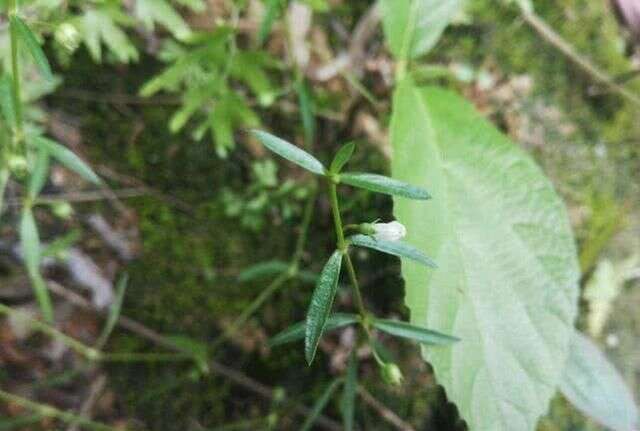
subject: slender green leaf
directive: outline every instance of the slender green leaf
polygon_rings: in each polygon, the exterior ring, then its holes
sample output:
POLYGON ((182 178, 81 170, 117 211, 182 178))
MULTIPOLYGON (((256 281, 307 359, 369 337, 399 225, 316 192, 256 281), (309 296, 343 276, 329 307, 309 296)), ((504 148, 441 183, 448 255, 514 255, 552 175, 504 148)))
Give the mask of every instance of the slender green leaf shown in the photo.
POLYGON ((349 142, 341 147, 336 154, 330 166, 330 172, 335 173, 340 173, 345 164, 350 160, 354 152, 355 148, 355 142, 349 142))
POLYGON ((576 333, 573 339, 569 356, 563 376, 560 382, 560 390, 567 399, 582 412, 604 426, 614 431, 620 431, 637 430, 640 426, 639 420, 640 414, 631 392, 620 374, 593 342, 581 334, 576 333))
POLYGON ((312 145, 315 140, 316 127, 315 116, 315 108, 313 95, 308 83, 305 79, 300 79, 296 84, 296 89, 298 96, 298 100, 300 107, 300 116, 302 121, 305 139, 305 143, 308 145, 312 145))
POLYGON ((434 261, 419 250, 409 244, 399 241, 389 241, 380 239, 376 239, 370 236, 358 234, 350 237, 349 239, 351 243, 357 246, 364 247, 372 249, 399 257, 402 257, 410 259, 428 267, 435 268, 437 267, 434 261))
POLYGON ((49 63, 34 34, 24 21, 17 15, 11 15, 10 22, 11 27, 15 30, 21 41, 27 49, 44 78, 48 80, 53 80, 53 75, 49 63))
POLYGON ((355 408, 358 379, 358 361, 355 347, 351 353, 347 367, 341 402, 341 410, 343 421, 344 431, 352 431, 354 428, 355 408))
MULTIPOLYGON (((269 341, 269 346, 273 347, 305 339, 306 321, 302 321, 292 325, 276 335, 269 341)), ((326 332, 341 328, 358 322, 358 316, 353 314, 341 313, 335 313, 328 317, 324 331, 326 332)))
POLYGON ((4 168, 0 168, 0 217, 2 216, 4 209, 4 196, 10 175, 10 171, 8 169, 4 168))
POLYGON ((328 386, 323 394, 317 400, 302 426, 300 431, 309 431, 324 409, 328 403, 331 397, 338 388, 342 381, 341 379, 336 379, 328 386))
POLYGON ((40 273, 41 246, 38 232, 34 217, 30 206, 26 205, 23 207, 20 228, 20 235, 23 257, 27 271, 31 280, 35 295, 44 319, 48 322, 53 322, 53 309, 50 297, 44 281, 40 273))
POLYGON ((381 175, 365 173, 344 173, 340 175, 340 183, 342 183, 372 191, 385 194, 405 197, 410 199, 423 200, 432 198, 427 191, 421 188, 387 177, 381 175))
POLYGON ((336 250, 329 259, 323 268, 312 296, 310 305, 307 314, 305 332, 305 356, 308 364, 311 364, 315 355, 319 341, 325 328, 326 323, 331 311, 338 284, 343 256, 342 251, 336 250))
POLYGON ((47 180, 49 169, 49 153, 43 148, 38 149, 34 166, 30 176, 28 188, 28 193, 31 199, 35 199, 37 197, 44 186, 47 180))
POLYGON ((238 281, 243 282, 247 282, 272 276, 277 275, 289 269, 290 264, 282 261, 275 260, 271 261, 261 262, 251 266, 242 271, 238 276, 238 281))
POLYGON ((522 431, 534 430, 540 416, 545 413, 564 369, 576 314, 579 272, 574 241, 565 208, 549 181, 531 158, 479 115, 472 105, 450 91, 427 87, 417 87, 409 80, 403 80, 395 90, 390 135, 393 150, 392 173, 396 178, 421 186, 428 185, 436 198, 427 203, 402 199, 394 200, 394 215, 407 229, 407 241, 434 255, 440 268, 435 272, 407 260, 402 262, 402 273, 405 280, 405 302, 411 311, 411 324, 435 329, 461 337, 462 342, 436 349, 423 349, 423 354, 471 430, 522 431))
POLYGON ((119 318, 126 289, 128 285, 128 275, 124 274, 119 280, 116 287, 116 294, 114 300, 109 309, 108 316, 102 331, 95 344, 96 350, 101 350, 106 344, 119 318))
POLYGON ((384 319, 376 319, 372 322, 374 327, 382 331, 395 336, 412 340, 428 345, 448 345, 460 341, 457 337, 452 336, 413 325, 409 323, 400 321, 384 319))
POLYGON ((208 374, 209 370, 209 350, 207 345, 199 341, 192 338, 179 335, 173 335, 166 338, 177 347, 191 354, 194 361, 202 373, 208 374))
POLYGON ((16 124, 16 116, 14 103, 12 89, 12 80, 10 76, 6 75, 0 79, 0 111, 8 125, 12 128, 15 128, 16 124))
POLYGON ((257 38, 259 46, 262 46, 265 42, 271 32, 272 27, 280 12, 282 5, 282 0, 266 0, 266 9, 263 15, 260 25, 257 38))
POLYGON ((383 26, 387 42, 394 56, 401 60, 409 60, 425 54, 437 43, 443 32, 463 6, 464 0, 381 0, 381 15, 383 19, 383 26))
POLYGON ((262 131, 254 130, 253 133, 265 146, 275 153, 288 160, 316 174, 321 175, 325 174, 325 169, 321 162, 311 155, 303 150, 277 137, 262 131))
POLYGON ((86 180, 95 184, 100 185, 102 182, 89 166, 71 151, 67 148, 49 139, 39 136, 31 136, 27 138, 31 144, 38 148, 46 150, 50 155, 67 168, 75 172, 86 180))

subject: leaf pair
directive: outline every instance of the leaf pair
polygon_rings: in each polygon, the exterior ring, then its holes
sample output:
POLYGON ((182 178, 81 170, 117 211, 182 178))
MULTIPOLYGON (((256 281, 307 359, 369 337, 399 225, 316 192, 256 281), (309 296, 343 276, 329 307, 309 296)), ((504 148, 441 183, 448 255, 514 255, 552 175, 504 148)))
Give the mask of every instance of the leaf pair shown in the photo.
POLYGON ((351 157, 355 148, 353 143, 347 144, 340 149, 333 161, 329 170, 315 157, 303 150, 282 139, 265 132, 254 130, 254 135, 271 151, 292 162, 315 174, 324 176, 331 175, 338 183, 342 183, 374 192, 420 200, 430 199, 429 193, 418 187, 381 175, 365 173, 342 173, 338 174, 351 157))

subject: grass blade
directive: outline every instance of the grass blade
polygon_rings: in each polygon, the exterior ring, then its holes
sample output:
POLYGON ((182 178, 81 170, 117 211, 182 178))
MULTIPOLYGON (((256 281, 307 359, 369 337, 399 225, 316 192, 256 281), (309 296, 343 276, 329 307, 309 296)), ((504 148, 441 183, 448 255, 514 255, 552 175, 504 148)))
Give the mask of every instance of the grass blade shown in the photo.
POLYGON ((304 423, 301 428, 301 431, 309 431, 312 427, 315 422, 318 418, 323 410, 326 406, 331 397, 338 387, 342 382, 342 379, 336 379, 329 385, 325 391, 316 402, 313 407, 309 415, 304 423))
POLYGON ((448 335, 417 326, 404 322, 394 320, 380 319, 375 319, 372 324, 375 328, 394 336, 407 339, 413 340, 426 345, 448 345, 460 341, 459 338, 448 335))
POLYGON ((17 15, 11 15, 10 20, 10 25, 16 32, 20 40, 24 45, 33 59, 43 77, 49 81, 53 80, 53 75, 48 60, 34 34, 25 22, 17 15))
MULTIPOLYGON (((302 321, 294 324, 276 335, 269 341, 269 346, 273 347, 301 340, 305 338, 305 333, 306 321, 302 321)), ((358 316, 354 314, 340 313, 335 313, 328 317, 324 331, 330 331, 359 322, 358 321, 358 316)))
POLYGON ((395 179, 380 175, 367 173, 345 173, 340 175, 340 182, 345 184, 375 192, 391 195, 404 197, 412 199, 421 200, 431 199, 431 197, 427 191, 423 189, 395 179))
POLYGON ((294 145, 266 132, 255 130, 252 132, 262 144, 275 153, 288 160, 318 175, 324 175, 325 169, 321 162, 310 154, 294 145))
POLYGON ((312 296, 311 301, 307 315, 305 333, 305 356, 309 366, 312 362, 316 352, 319 341, 325 328, 326 323, 332 307, 333 302, 337 289, 343 255, 341 251, 336 250, 329 259, 323 268, 312 296))
POLYGON ((409 244, 399 241, 389 241, 378 239, 365 235, 355 235, 349 238, 350 242, 355 245, 372 249, 399 257, 409 258, 428 267, 437 268, 437 264, 432 260, 419 250, 409 244))

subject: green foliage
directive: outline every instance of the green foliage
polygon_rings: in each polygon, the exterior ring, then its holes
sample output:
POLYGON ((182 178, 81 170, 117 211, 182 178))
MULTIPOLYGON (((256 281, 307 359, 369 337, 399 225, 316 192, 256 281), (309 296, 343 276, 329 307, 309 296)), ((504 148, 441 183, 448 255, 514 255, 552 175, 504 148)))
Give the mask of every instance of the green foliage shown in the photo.
POLYGON ((5 121, 11 128, 15 128, 16 122, 16 116, 14 103, 13 99, 12 90, 13 83, 11 77, 7 75, 3 75, 0 79, 0 109, 5 121))
MULTIPOLYGON (((272 347, 305 339, 306 321, 302 321, 293 325, 276 335, 270 340, 269 345, 272 347)), ((331 331, 357 323, 359 320, 358 316, 354 314, 342 313, 334 313, 329 316, 326 321, 324 332, 331 331)))
POLYGON ((28 136, 27 139, 29 143, 37 149, 45 151, 67 168, 73 171, 88 181, 97 185, 101 185, 101 180, 93 171, 90 167, 71 151, 65 147, 49 139, 39 136, 28 136))
POLYGON ((139 55, 137 49, 122 28, 131 26, 134 21, 114 4, 110 2, 93 8, 88 8, 80 15, 71 19, 70 22, 78 32, 79 38, 86 46, 94 61, 100 63, 103 59, 102 45, 104 44, 116 61, 123 63, 137 62, 139 55))
POLYGON ((465 341, 439 349, 423 349, 423 355, 434 367, 436 374, 471 429, 534 429, 539 416, 544 413, 559 381, 568 352, 576 310, 579 270, 572 234, 564 207, 551 185, 533 161, 475 113, 473 108, 454 94, 434 88, 418 88, 407 80, 399 84, 394 96, 394 109, 391 127, 391 139, 394 151, 393 172, 402 180, 429 187, 437 198, 428 207, 417 201, 396 200, 395 215, 407 227, 409 240, 421 249, 431 250, 438 260, 439 270, 428 271, 408 260, 403 261, 402 271, 406 282, 406 304, 412 310, 412 323, 455 334, 465 341))
POLYGON ((411 245, 398 241, 389 241, 375 238, 365 235, 355 235, 349 238, 349 240, 354 245, 368 248, 399 257, 407 258, 419 263, 427 267, 433 268, 437 268, 436 263, 419 250, 411 245))
POLYGON ((328 403, 334 393, 342 382, 341 379, 336 379, 328 385, 326 389, 322 395, 317 399, 313 407, 311 412, 301 427, 301 431, 308 431, 312 429, 312 427, 328 403))
POLYGON ((560 390, 570 402, 585 414, 604 426, 614 431, 620 431, 637 429, 639 425, 640 415, 632 395, 621 376, 615 368, 593 342, 577 332, 573 337, 569 356, 560 386, 560 390))
POLYGON ((31 30, 18 15, 12 15, 10 18, 11 31, 15 33, 20 41, 27 50, 44 78, 48 80, 52 80, 53 76, 50 65, 35 36, 31 30))
POLYGON ((346 373, 340 407, 342 415, 344 430, 347 431, 351 431, 354 429, 355 409, 358 381, 358 364, 357 353, 355 349, 353 349, 349 358, 346 373))
POLYGON ((311 299, 307 313, 305 333, 305 356, 308 364, 310 365, 314 359, 318 344, 326 326, 337 290, 343 257, 342 251, 336 250, 329 259, 325 265, 321 273, 311 299))
POLYGON ((376 192, 395 196, 399 196, 411 199, 423 200, 430 199, 430 195, 424 189, 390 178, 381 175, 366 173, 344 173, 339 175, 339 181, 342 183, 376 192))
MULTIPOLYGON (((191 35, 191 31, 188 25, 176 10, 165 0, 136 0, 134 8, 134 14, 139 21, 142 22, 147 31, 152 32, 157 24, 164 26, 174 37, 180 40, 186 39, 191 35)), ((195 8, 201 8, 203 4, 195 4, 195 8)))
POLYGON ((329 171, 334 174, 338 174, 342 169, 346 163, 350 160, 354 152, 355 148, 355 143, 351 142, 342 146, 336 154, 334 158, 331 163, 329 171))
POLYGON ((291 162, 309 171, 318 175, 324 175, 326 170, 322 163, 309 153, 282 139, 265 132, 256 130, 252 132, 260 141, 264 145, 270 150, 291 162))
POLYGON ((385 319, 373 319, 373 326, 381 331, 385 332, 394 336, 411 340, 427 345, 449 345, 454 343, 460 341, 458 338, 420 327, 404 322, 385 319))

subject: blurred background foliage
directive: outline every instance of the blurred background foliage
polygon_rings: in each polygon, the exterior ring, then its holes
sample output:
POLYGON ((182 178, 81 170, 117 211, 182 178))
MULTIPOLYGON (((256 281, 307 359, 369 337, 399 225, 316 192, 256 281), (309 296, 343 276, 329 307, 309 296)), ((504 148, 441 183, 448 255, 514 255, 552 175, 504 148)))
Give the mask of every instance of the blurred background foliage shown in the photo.
MULTIPOLYGON (((45 192, 64 196, 51 200, 53 209, 72 201, 74 212, 38 213, 44 242, 56 239, 63 230, 76 229, 83 233, 75 244, 109 281, 125 269, 131 276, 122 312, 165 335, 181 335, 196 343, 212 343, 264 288, 268 280, 237 281, 242 270, 258 262, 291 259, 306 197, 313 191, 309 179, 292 166, 275 163, 243 130, 257 125, 312 149, 325 160, 345 141, 355 140, 360 148, 353 161, 354 169, 387 172, 390 153, 386 134, 393 67, 369 1, 201 0, 23 0, 20 7, 43 38, 56 75, 55 82, 45 83, 25 59, 25 95, 31 103, 27 115, 32 127, 41 128, 84 155, 109 183, 113 194, 80 200, 88 187, 56 169, 45 192), (112 232, 104 236, 89 219, 99 214, 112 232), (124 256, 109 241, 115 236, 124 240, 131 254, 124 256)), ((470 3, 420 67, 419 80, 454 87, 536 158, 567 202, 579 245, 584 290, 579 326, 598 340, 640 398, 640 216, 640 127, 638 106, 601 86, 540 37, 509 2, 477 0, 470 3)), ((1 325, 0 380, 3 387, 63 409, 79 410, 96 374, 108 381, 91 413, 97 420, 134 429, 295 429, 301 423, 279 391, 309 406, 322 392, 333 374, 345 367, 350 335, 346 330, 320 346, 332 357, 307 369, 299 347, 266 349, 267 338, 302 317, 312 288, 305 280, 293 279, 260 309, 232 340, 217 350, 215 359, 261 383, 279 389, 271 402, 215 372, 207 374, 190 362, 116 363, 86 371, 64 351, 54 356, 51 343, 22 334, 17 323, 1 325), (79 377, 62 378, 80 368, 79 377)), ((640 81, 632 79, 640 64, 637 48, 616 20, 607 0, 538 0, 535 11, 574 47, 617 79, 630 76, 628 87, 640 95, 640 81)), ((376 399, 416 429, 462 429, 454 411, 416 350, 388 342, 387 348, 411 373, 403 387, 391 392, 380 383, 374 367, 362 366, 363 381, 376 399)), ((378 314, 407 317, 398 286, 399 262, 392 258, 360 252, 354 257, 365 270, 364 288, 378 314)), ((10 205, 0 227, 0 297, 25 310, 35 310, 24 275, 10 254, 17 237, 10 222, 17 215, 10 205)), ((317 273, 314 256, 331 248, 329 207, 323 200, 317 202, 301 267, 317 273)), ((358 220, 392 219, 391 199, 348 189, 344 208, 358 220)), ((101 320, 58 299, 55 309, 65 330, 88 342, 98 335, 101 320)), ((559 397, 539 425, 541 430, 599 430, 559 397)), ((107 346, 111 352, 154 351, 154 346, 138 335, 118 329, 107 346)), ((395 429, 380 417, 380 406, 367 405, 358 410, 358 419, 365 429, 395 429)), ((78 284, 70 270, 51 265, 46 277, 72 287, 78 284)), ((8 70, 7 22, 0 20, 0 49, 4 71, 8 70)), ((1 425, 5 429, 60 429, 52 420, 35 418, 29 428, 1 425)), ((25 418, 29 413, 8 403, 2 409, 4 417, 25 418)), ((339 405, 330 405, 326 415, 338 418, 339 405)), ((8 140, 3 126, 0 139, 8 140)))

